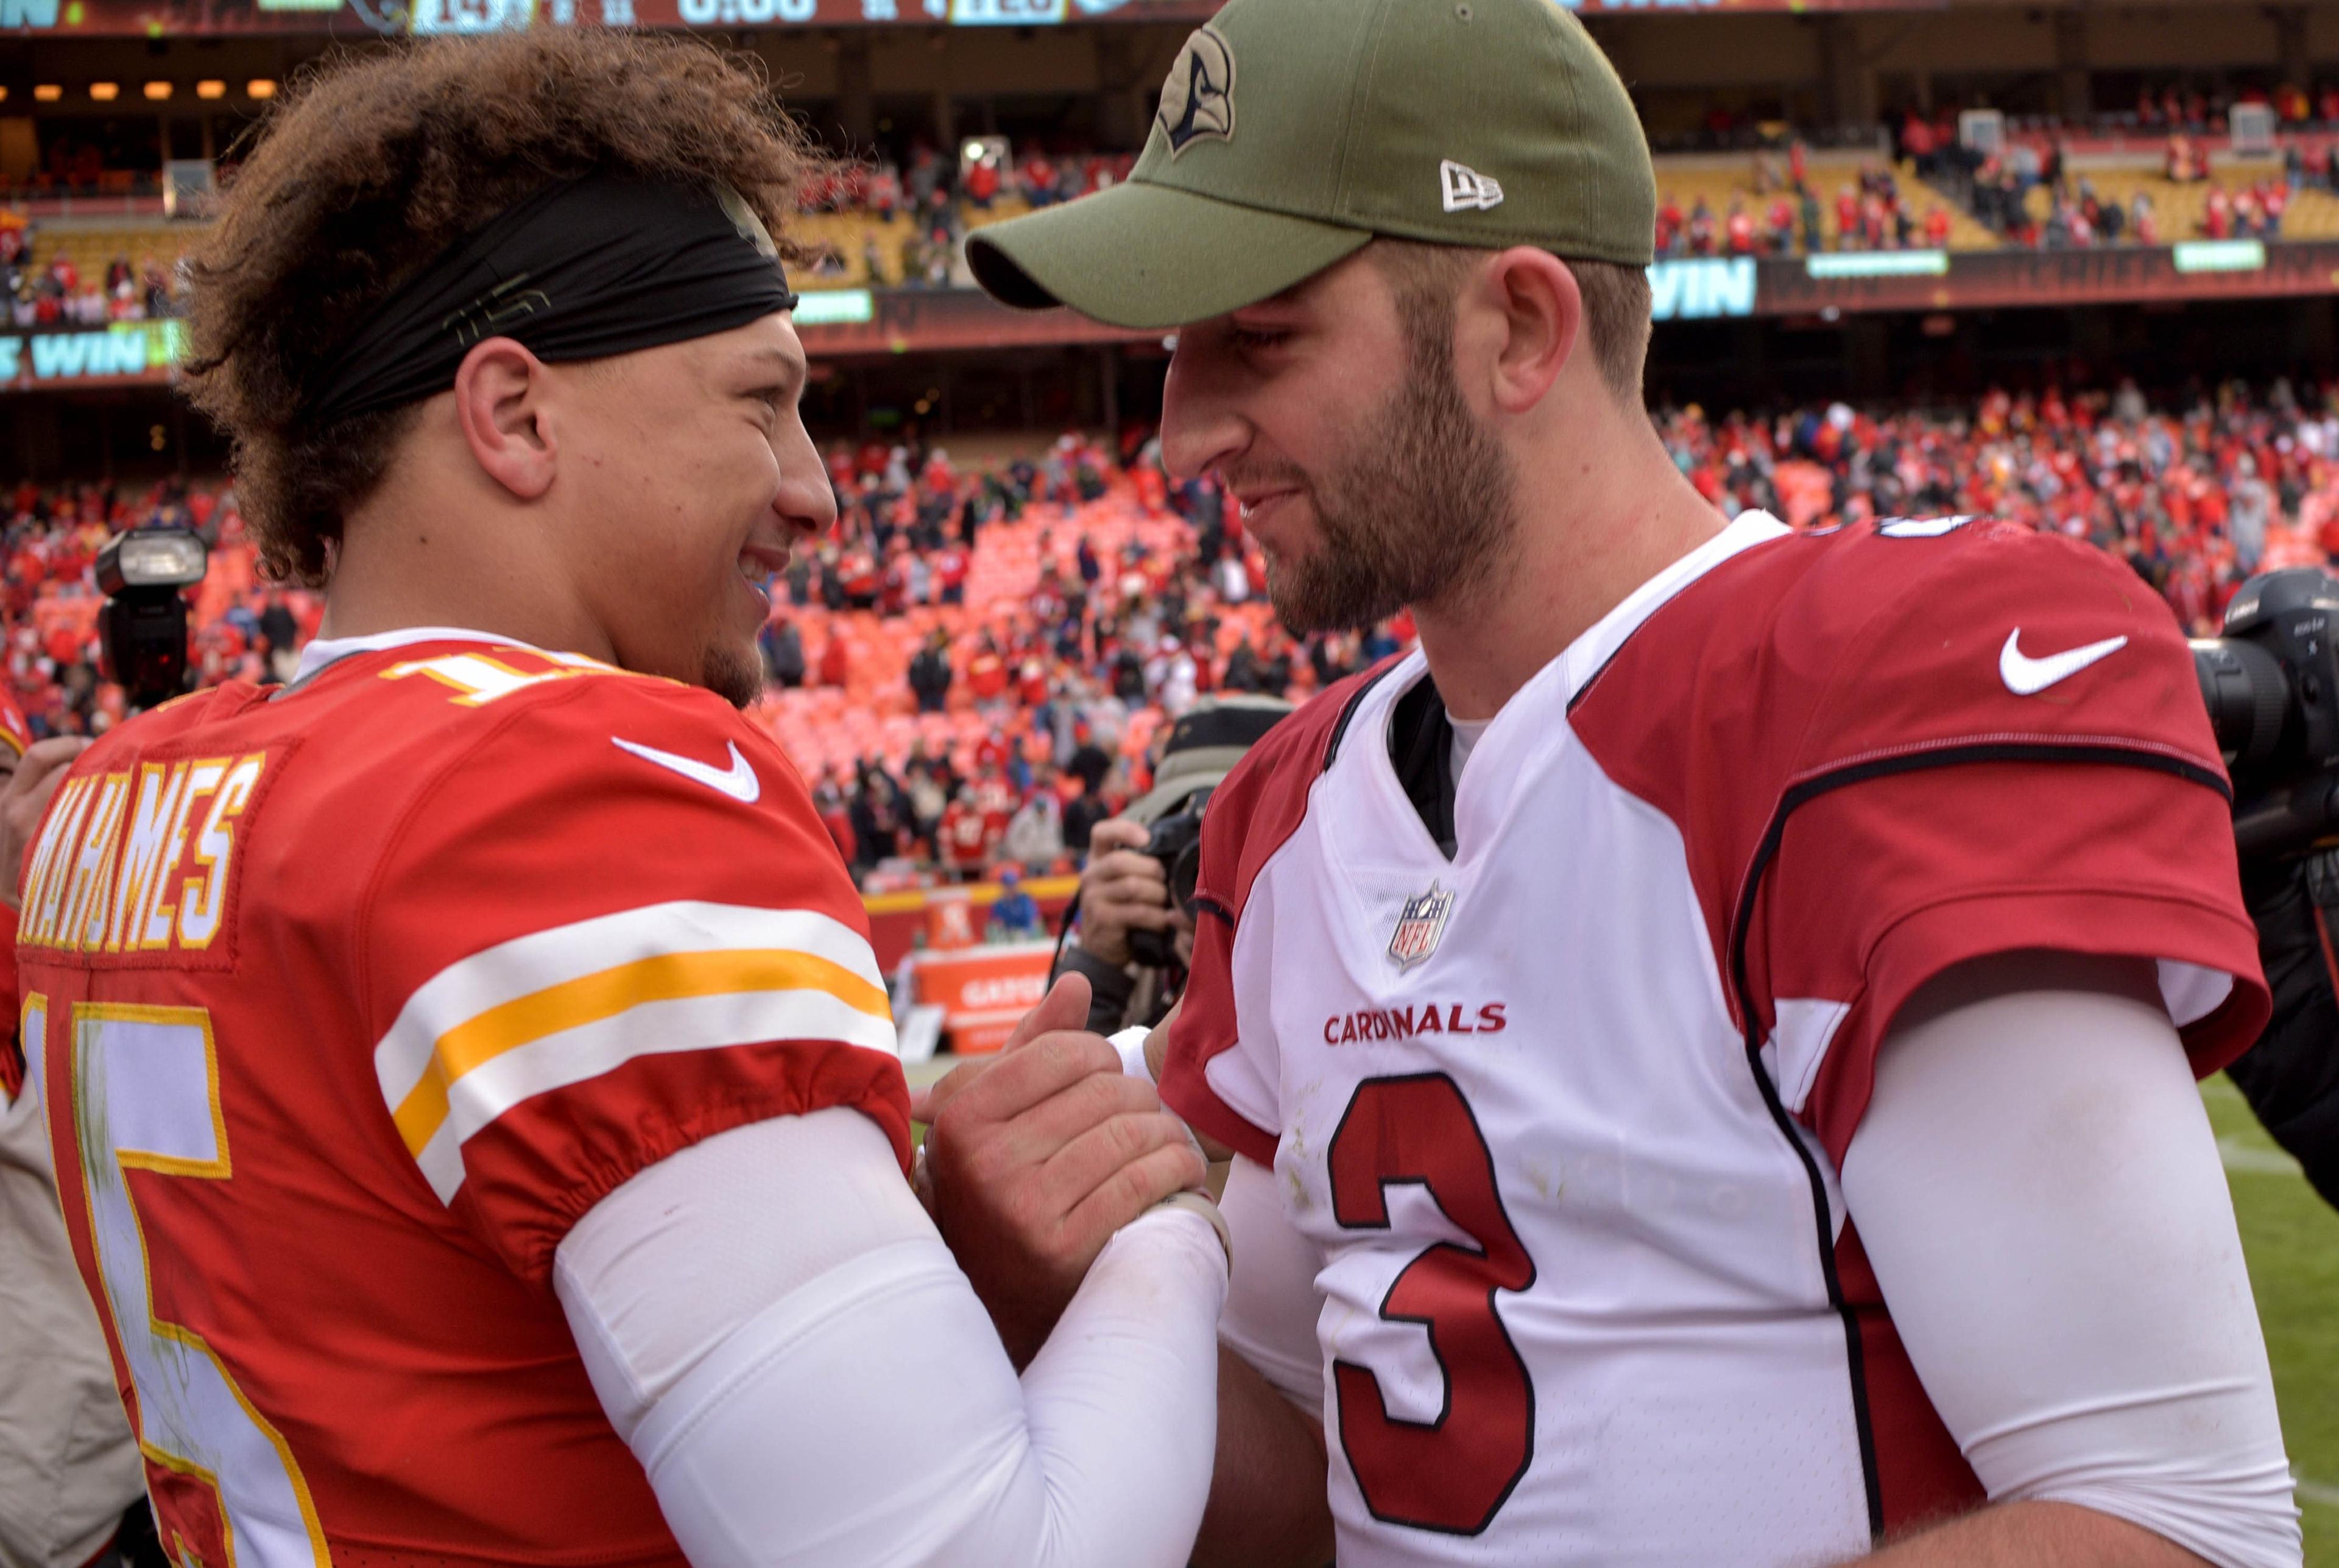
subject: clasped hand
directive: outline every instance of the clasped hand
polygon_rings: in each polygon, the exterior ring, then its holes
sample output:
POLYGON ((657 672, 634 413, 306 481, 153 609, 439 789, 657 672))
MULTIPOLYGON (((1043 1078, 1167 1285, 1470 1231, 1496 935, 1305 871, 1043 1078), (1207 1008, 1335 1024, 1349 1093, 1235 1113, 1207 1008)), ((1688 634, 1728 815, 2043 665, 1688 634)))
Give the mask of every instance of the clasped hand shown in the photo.
POLYGON ((1152 1087, 1122 1072, 1120 1057, 1106 1039, 1082 1030, 1091 1001, 1087 980, 1068 973, 1021 1021, 999 1056, 962 1065, 914 1099, 912 1116, 927 1124, 923 1194, 945 1240, 991 1315, 1013 1363, 1021 1369, 1036 1354, 1098 1255, 1117 1230, 1172 1193, 1202 1186, 1205 1168, 1181 1121, 1165 1110, 1152 1087))

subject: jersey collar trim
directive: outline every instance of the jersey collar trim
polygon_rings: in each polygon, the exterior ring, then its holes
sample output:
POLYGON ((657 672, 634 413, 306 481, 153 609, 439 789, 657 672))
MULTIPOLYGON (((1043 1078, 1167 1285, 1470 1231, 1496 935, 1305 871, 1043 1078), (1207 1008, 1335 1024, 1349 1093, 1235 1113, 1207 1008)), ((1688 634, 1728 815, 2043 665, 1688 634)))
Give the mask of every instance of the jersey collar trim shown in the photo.
POLYGON ((428 626, 401 628, 387 632, 332 639, 313 639, 302 648, 292 681, 288 685, 295 686, 304 684, 331 665, 352 656, 433 642, 469 642, 498 644, 508 646, 531 646, 513 637, 465 628, 428 626))

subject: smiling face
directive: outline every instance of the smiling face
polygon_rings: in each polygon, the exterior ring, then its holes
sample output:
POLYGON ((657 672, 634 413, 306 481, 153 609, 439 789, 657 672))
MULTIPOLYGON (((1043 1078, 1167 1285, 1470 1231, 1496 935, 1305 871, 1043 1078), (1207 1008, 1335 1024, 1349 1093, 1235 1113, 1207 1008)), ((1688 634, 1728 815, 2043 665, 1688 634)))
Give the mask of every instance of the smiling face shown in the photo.
POLYGON ((1509 457, 1457 382, 1454 349, 1454 269, 1408 278, 1377 262, 1370 249, 1262 303, 1181 330, 1165 390, 1162 449, 1175 473, 1217 472, 1268 560, 1268 593, 1280 620, 1294 632, 1364 626, 1406 606, 1447 602, 1492 578, 1515 554, 1518 528, 1515 477, 1509 457))
POLYGON ((761 692, 761 665, 755 641, 770 611, 765 579, 786 567, 792 549, 812 545, 836 519, 833 493, 798 409, 807 365, 789 317, 776 313, 732 330, 576 367, 575 411, 567 420, 560 477, 574 485, 560 526, 574 531, 560 544, 582 605, 605 630, 621 666, 707 687, 743 706, 761 692))

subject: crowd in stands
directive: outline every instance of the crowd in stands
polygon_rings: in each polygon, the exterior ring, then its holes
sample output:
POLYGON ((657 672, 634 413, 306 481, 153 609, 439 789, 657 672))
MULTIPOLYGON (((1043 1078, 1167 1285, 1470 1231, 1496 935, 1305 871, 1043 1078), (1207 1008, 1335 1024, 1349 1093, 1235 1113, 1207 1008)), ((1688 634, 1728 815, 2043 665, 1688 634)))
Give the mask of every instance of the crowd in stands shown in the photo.
POLYGON ((1840 404, 1768 415, 1712 418, 1695 407, 1661 410, 1659 428, 1683 471, 1725 513, 1759 506, 1801 528, 1890 516, 1989 515, 2083 539, 2120 557, 2166 597, 2190 634, 2211 634, 2240 582, 2259 570, 2339 559, 2339 389, 2303 396, 2285 380, 2260 390, 2230 383, 2200 392, 2175 408, 2154 411, 2132 381, 2110 390, 2011 395, 1996 390, 1959 411, 1863 411, 1840 404))
POLYGON ((1821 251, 1831 248, 1825 219, 1831 215, 1834 250, 1888 250, 1947 244, 1951 221, 1938 200, 1920 212, 1903 200, 1899 177, 1880 163, 1862 163, 1854 182, 1841 183, 1829 199, 1808 166, 1808 147, 1799 138, 1780 156, 1767 152, 1755 154, 1752 192, 1733 192, 1719 213, 1704 194, 1695 195, 1686 211, 1673 192, 1661 190, 1654 237, 1656 255, 1666 258, 1712 256, 1782 256, 1821 251))
MULTIPOLYGON (((834 448, 828 462, 841 504, 838 528, 771 584, 775 610, 762 642, 770 685, 753 713, 798 764, 839 845, 871 890, 1077 864, 1094 825, 1143 790, 1168 721, 1213 689, 1301 697, 1406 644, 1406 622, 1299 641, 1282 632, 1263 601, 1264 562, 1212 482, 1171 482, 1142 430, 1107 448, 1077 435, 1007 463, 962 470, 943 449, 878 441, 834 448)), ((1841 404, 1750 415, 1669 407, 1654 416, 1675 461, 1723 515, 1759 506, 1803 528, 1893 515, 1988 514, 2084 538, 2128 560, 2194 633, 2211 631, 2235 587, 2253 571, 2339 555, 2339 389, 2301 391, 2280 380, 2268 387, 2217 386, 2156 411, 2130 382, 2110 390, 1989 395, 1958 410, 1859 410, 1841 404)), ((193 659, 200 680, 282 678, 321 613, 314 595, 271 586, 256 575, 232 488, 177 484, 0 490, 4 678, 39 733, 91 733, 120 718, 120 695, 98 676, 92 559, 112 531, 160 523, 194 528, 214 545, 212 570, 195 600, 193 659)))
MULTIPOLYGON (((968 227, 998 214, 1055 204, 1125 181, 1136 157, 1094 152, 1054 153, 1034 145, 1014 158, 1001 142, 985 141, 982 155, 952 160, 923 143, 912 147, 905 166, 887 155, 864 163, 840 164, 804 187, 798 201, 808 213, 843 212, 867 215, 890 227, 898 216, 908 219, 909 234, 898 240, 873 231, 862 235, 861 272, 872 286, 946 287, 961 281, 954 266, 968 227)), ((832 247, 814 262, 814 276, 834 278, 847 272, 847 259, 832 247)))
POLYGON ((102 277, 87 277, 69 253, 44 259, 35 254, 33 229, 0 211, 0 324, 19 328, 63 326, 103 326, 110 322, 146 321, 178 313, 175 271, 153 256, 117 255, 109 261, 102 277))
MULTIPOLYGON (((2145 91, 2135 112, 2073 120, 2008 116, 2003 143, 1985 152, 1962 142, 1957 105, 1894 111, 1882 131, 1830 134, 1716 111, 1708 143, 1751 149, 1751 163, 1719 181, 1661 161, 1655 251, 1660 257, 1772 256, 1949 246, 1960 208, 2008 245, 2051 249, 2284 236, 2285 215, 2303 192, 2338 193, 2339 84, 2231 96, 2169 86, 2145 91), (2237 179, 2213 178, 2233 103, 2270 101, 2283 127, 2275 150, 2237 179), (2107 156, 2085 140, 2107 130, 2162 138, 2153 189, 2106 173, 2107 156), (1853 168, 1839 151, 1813 168, 1813 141, 1876 150, 1853 168), (2170 186, 2207 185, 2199 201, 2166 212, 2170 186)), ((918 142, 901 155, 837 163, 799 192, 804 212, 876 220, 814 232, 809 282, 932 289, 969 285, 961 259, 968 230, 995 218, 1074 199, 1128 179, 1136 155, 981 137, 952 152, 918 142)), ((0 206, 0 325, 90 326, 172 314, 177 306, 173 257, 115 255, 97 278, 94 257, 44 256, 21 216, 0 206)), ((2109 158, 2123 170, 2153 154, 2131 148, 2109 158)), ((1989 243, 1969 225, 1961 244, 1989 243)), ((94 155, 80 145, 74 168, 94 155)))

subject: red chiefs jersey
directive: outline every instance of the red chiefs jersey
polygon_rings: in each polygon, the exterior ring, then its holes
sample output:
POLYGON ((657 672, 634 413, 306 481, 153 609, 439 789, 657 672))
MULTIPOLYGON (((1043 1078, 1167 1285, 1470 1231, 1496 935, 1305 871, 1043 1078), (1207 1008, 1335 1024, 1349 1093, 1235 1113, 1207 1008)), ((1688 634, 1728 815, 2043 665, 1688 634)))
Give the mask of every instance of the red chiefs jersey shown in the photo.
POLYGON ((1896 521, 1804 537, 1752 513, 1629 597, 1509 699, 1445 794, 1451 831, 1426 823, 1408 764, 1436 734, 1420 654, 1333 688, 1265 737, 1214 795, 1204 823, 1197 946, 1160 1090, 1194 1125, 1276 1170, 1291 1225, 1315 1247, 1331 1494, 1341 1565, 1793 1563, 1845 1560, 1882 1533, 1981 1501, 1979 1488, 1914 1374, 1844 1207, 1837 1173, 1868 1103, 1877 1051, 1903 1001, 1945 968, 1993 952, 2041 948, 2157 960, 2164 1000, 2198 1071, 2218 1069, 2252 1041, 2268 1012, 2253 927, 2241 903, 2224 774, 2180 631, 2147 585, 2097 551, 1996 522, 1896 521))
POLYGON ((0 691, 0 746, 12 755, 19 757, 33 745, 31 732, 21 709, 14 699, 4 691, 0 691))
POLYGON ((19 945, 32 1085, 44 1097, 73 1249, 104 1320, 167 1548, 184 1565, 480 1562, 601 1565, 681 1562, 641 1468, 605 1419, 548 1279, 555 1247, 602 1195, 676 1149, 742 1123, 843 1104, 868 1112, 907 1156, 907 1099, 860 902, 795 772, 773 745, 713 695, 575 657, 456 636, 350 653, 289 690, 235 684, 183 698, 112 732, 73 767, 29 855, 19 945))

